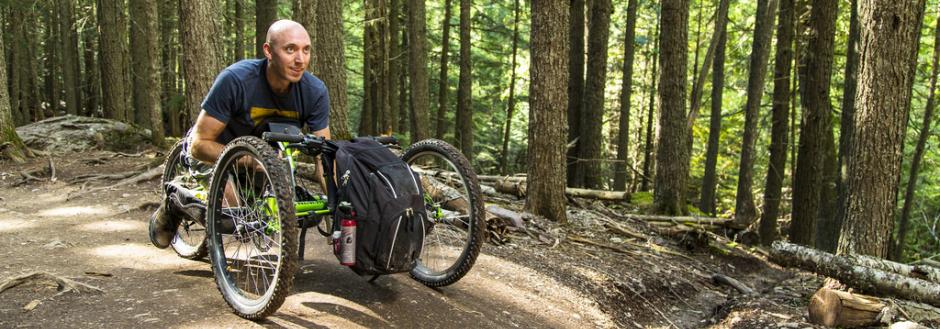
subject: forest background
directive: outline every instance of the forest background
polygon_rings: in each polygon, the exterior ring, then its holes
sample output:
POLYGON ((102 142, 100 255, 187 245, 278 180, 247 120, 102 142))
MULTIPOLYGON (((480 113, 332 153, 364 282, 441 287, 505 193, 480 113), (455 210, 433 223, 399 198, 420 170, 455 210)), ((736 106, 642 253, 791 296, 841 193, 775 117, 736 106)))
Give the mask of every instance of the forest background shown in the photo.
MULTIPOLYGON (((204 92, 218 71, 237 60, 256 57, 268 23, 282 17, 304 22, 316 42, 310 70, 326 81, 332 95, 332 130, 340 139, 355 134, 392 133, 406 141, 438 136, 460 147, 480 174, 512 174, 530 171, 530 136, 531 51, 532 2, 519 0, 469 1, 368 0, 364 1, 266 0, 159 1, 152 0, 5 0, 0 3, 5 78, 11 120, 17 127, 65 113, 111 118, 151 129, 155 144, 164 144, 164 136, 180 137, 189 126, 204 92)), ((810 21, 812 5, 828 3, 833 28, 831 73, 826 84, 831 111, 822 115, 831 122, 822 128, 832 141, 822 177, 812 183, 824 193, 835 193, 845 141, 847 94, 854 93, 850 47, 854 1, 693 1, 687 1, 687 32, 686 93, 700 96, 698 113, 691 120, 691 147, 685 207, 677 212, 732 217, 748 212, 752 224, 758 215, 765 215, 765 178, 771 170, 770 148, 773 128, 774 65, 779 53, 778 8, 787 2, 792 6, 795 35, 786 121, 786 154, 776 218, 792 236, 791 214, 804 204, 793 202, 801 135, 809 117, 799 87, 805 54, 819 56, 827 51, 806 45, 817 27, 810 21), (745 140, 749 91, 759 85, 756 101, 752 141, 745 140), (742 152, 750 142, 754 146, 748 187, 740 185, 742 152), (761 82, 752 84, 752 55, 758 47, 766 52, 761 82), (772 33, 755 49, 755 31, 762 22, 769 24, 772 33), (723 17, 720 5, 727 5, 727 25, 718 29, 723 17), (725 30, 726 42, 716 41, 720 30, 725 30), (754 204, 743 213, 738 204, 754 204)), ((575 0, 565 4, 571 19, 570 38, 552 40, 580 50, 569 54, 568 104, 566 130, 556 121, 540 122, 542 129, 568 131, 568 139, 548 142, 568 144, 568 186, 632 192, 634 203, 652 203, 658 138, 661 132, 659 82, 664 70, 659 57, 662 5, 659 1, 629 0, 575 0)), ((927 1, 919 40, 910 109, 907 118, 895 217, 900 222, 906 205, 909 230, 890 256, 908 261, 940 255, 940 192, 936 128, 925 124, 935 75, 937 1, 927 1), (922 162, 912 175, 911 166, 922 135, 924 139, 922 162), (905 196, 906 187, 916 182, 912 195, 905 196)), ((834 249, 834 242, 814 241, 822 249, 834 249)), ((820 197, 821 203, 836 201, 835 194, 820 197)))

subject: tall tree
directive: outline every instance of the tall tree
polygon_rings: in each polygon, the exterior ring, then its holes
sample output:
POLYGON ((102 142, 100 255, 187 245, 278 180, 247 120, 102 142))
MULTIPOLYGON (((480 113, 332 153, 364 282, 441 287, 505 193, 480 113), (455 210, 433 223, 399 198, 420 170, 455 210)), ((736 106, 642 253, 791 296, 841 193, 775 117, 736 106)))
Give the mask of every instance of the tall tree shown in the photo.
POLYGON ((57 115, 61 98, 60 92, 61 86, 58 78, 60 67, 58 63, 61 56, 58 44, 62 43, 58 39, 58 27, 55 7, 48 3, 47 8, 43 8, 43 17, 45 25, 44 44, 45 61, 42 66, 45 70, 44 75, 45 102, 50 106, 44 111, 39 109, 40 119, 44 119, 46 112, 53 116, 57 115))
POLYGON ((911 98, 921 25, 923 18, 925 1, 861 0, 858 9, 860 28, 858 86, 855 98, 856 110, 854 137, 846 161, 846 199, 841 238, 838 247, 838 252, 885 257, 887 254, 897 200, 896 195, 901 167, 902 150, 905 130, 911 98))
POLYGON ((263 45, 265 41, 267 31, 270 26, 277 18, 277 10, 278 0, 255 0, 255 9, 256 27, 255 31, 256 49, 256 58, 264 58, 263 45))
POLYGON ((620 118, 618 124, 617 155, 618 162, 615 166, 615 173, 613 190, 626 190, 627 186, 626 182, 628 177, 628 166, 632 168, 632 164, 628 162, 630 125, 633 70, 635 47, 637 0, 628 0, 627 9, 627 19, 624 40, 624 59, 622 70, 623 74, 622 81, 622 88, 620 98, 620 118))
POLYGON ((566 39, 568 35, 568 2, 564 0, 548 0, 531 2, 530 55, 531 59, 530 80, 530 116, 528 134, 528 175, 529 179, 526 207, 529 212, 560 222, 566 222, 565 184, 558 177, 565 177, 566 169, 564 158, 566 143, 559 143, 567 138, 566 125, 566 110, 563 106, 567 101, 566 84, 568 80, 568 43, 556 41, 566 39))
POLYGON ((245 57, 245 6, 246 8, 245 0, 234 0, 234 16, 233 20, 235 33, 235 37, 233 51, 233 60, 237 62, 245 57))
POLYGON ((443 140, 447 128, 446 121, 446 114, 448 111, 448 97, 449 89, 448 72, 450 40, 450 23, 452 14, 451 5, 452 0, 445 0, 444 5, 444 18, 442 24, 442 39, 441 44, 440 67, 438 87, 438 101, 437 112, 435 116, 436 127, 434 137, 443 140))
POLYGON ((606 83, 607 50, 611 10, 611 0, 592 0, 588 47, 588 56, 587 75, 592 78, 585 81, 584 96, 584 103, 580 120, 581 135, 579 153, 579 160, 587 160, 580 167, 583 171, 583 185, 588 188, 599 189, 604 185, 605 179, 602 174, 600 162, 596 161, 602 157, 602 129, 604 113, 604 94, 606 83))
MULTIPOLYGON (((292 0, 292 19, 304 26, 313 45, 315 45, 317 41, 317 20, 316 11, 319 1, 315 0, 292 0)), ((318 61, 317 51, 311 51, 310 56, 310 60, 308 64, 308 70, 313 72, 315 63, 318 61)))
MULTIPOLYGON (((707 49, 705 58, 702 64, 702 69, 695 74, 692 88, 688 123, 690 130, 697 118, 706 79, 708 75, 710 66, 712 63, 716 54, 721 35, 725 35, 725 31, 728 19, 728 13, 730 5, 730 0, 721 0, 718 5, 714 30, 713 37, 707 49)), ((702 10, 699 10, 699 21, 701 21, 701 14, 702 10)), ((692 62, 697 63, 698 50, 696 53, 696 59, 692 62)), ((691 149, 691 134, 688 147, 691 149)))
MULTIPOLYGON (((93 12, 85 16, 87 20, 87 24, 81 32, 84 66, 83 78, 84 82, 82 85, 83 91, 84 109, 81 114, 88 116, 99 116, 99 106, 101 103, 101 81, 99 63, 95 50, 98 49, 97 38, 97 22, 93 12)), ((94 11, 93 5, 90 11, 94 11)))
POLYGON ((388 82, 389 67, 388 62, 388 31, 387 8, 385 0, 371 0, 365 2, 364 12, 367 23, 364 30, 364 44, 363 53, 365 58, 364 69, 364 91, 369 101, 364 103, 360 124, 360 134, 372 135, 384 133, 391 127, 385 126, 389 107, 388 82))
POLYGON ((121 121, 133 121, 129 114, 131 94, 127 89, 129 85, 127 50, 127 27, 124 9, 123 0, 97 0, 97 14, 99 30, 99 56, 101 76, 102 102, 105 117, 121 121))
MULTIPOLYGON (((24 152, 26 149, 16 132, 14 123, 12 119, 12 110, 9 101, 11 99, 8 93, 5 52, 6 50, 3 43, 3 38, 0 36, 0 63, 4 63, 0 67, 0 144, 4 145, 0 150, 2 157, 8 158, 18 162, 22 162, 25 156, 24 152)), ((0 27, 5 26, 5 22, 4 15, 0 15, 0 27)))
POLYGON ((902 256, 909 224, 910 213, 912 209, 914 201, 914 193, 918 184, 918 176, 926 145, 927 139, 929 138, 936 105, 936 92, 938 73, 940 70, 940 19, 938 17, 934 31, 934 44, 928 97, 925 107, 923 119, 909 170, 907 184, 905 191, 897 236, 890 248, 890 258, 897 261, 901 260, 902 256))
POLYGON ((718 43, 715 50, 715 56, 712 63, 713 65, 709 132, 706 150, 706 160, 699 206, 700 210, 708 214, 716 215, 716 207, 717 167, 718 152, 720 141, 722 118, 722 107, 724 83, 724 77, 725 51, 727 40, 727 31, 721 31, 721 34, 717 36, 718 43))
POLYGON ((399 32, 401 28, 399 21, 401 6, 400 0, 391 0, 389 5, 388 18, 389 23, 388 28, 388 73, 386 85, 388 89, 389 106, 387 115, 384 118, 383 126, 388 129, 382 133, 390 133, 396 130, 400 108, 399 107, 399 94, 401 91, 400 81, 401 69, 403 60, 402 52, 399 46, 399 32))
POLYGON ((63 86, 65 97, 66 109, 66 113, 71 114, 78 114, 82 105, 80 83, 79 85, 80 70, 78 46, 78 36, 75 24, 75 0, 56 0, 57 7, 62 56, 61 57, 62 66, 63 86))
POLYGON ((657 83, 657 67, 660 53, 656 51, 659 41, 659 29, 663 21, 657 16, 655 29, 653 35, 652 40, 656 40, 657 46, 652 47, 648 61, 652 61, 652 66, 650 78, 649 98, 646 125, 646 133, 643 160, 643 165, 641 191, 648 191, 651 180, 652 157, 651 156, 654 148, 653 141, 653 123, 656 105, 657 83))
POLYGON ((794 185, 792 219, 790 226, 790 242, 813 246, 815 239, 815 219, 820 210, 823 173, 823 162, 827 148, 824 142, 827 134, 831 134, 831 106, 829 98, 829 88, 833 57, 833 43, 838 0, 813 0, 808 26, 811 31, 806 47, 801 47, 803 51, 799 68, 800 98, 803 108, 799 141, 799 147, 794 185))
POLYGON ((755 28, 750 61, 747 93, 745 107, 745 123, 739 169, 734 222, 735 226, 742 228, 749 226, 757 217, 757 212, 753 200, 752 188, 753 182, 754 149, 756 143, 760 105, 763 94, 764 82, 767 70, 767 63, 771 47, 771 41, 777 4, 777 0, 758 0, 755 28))
POLYGON ((459 62, 458 98, 456 127, 457 143, 463 154, 469 159, 473 159, 473 134, 474 130, 472 104, 471 99, 472 95, 471 54, 471 33, 471 0, 460 0, 459 39, 460 39, 459 62))
POLYGON ((688 53, 687 49, 689 4, 688 0, 663 0, 661 14, 660 57, 659 61, 661 69, 659 93, 660 105, 659 130, 656 157, 654 204, 656 212, 664 214, 683 214, 687 212, 685 208, 685 197, 690 155, 686 146, 688 133, 686 107, 686 83, 688 53))
POLYGON ((201 109, 201 103, 212 84, 216 76, 223 69, 222 60, 223 52, 221 46, 213 39, 218 37, 221 28, 220 23, 212 12, 220 6, 218 0, 181 0, 179 9, 180 25, 180 37, 184 51, 182 58, 182 66, 186 84, 184 108, 190 112, 190 120, 194 121, 201 109))
POLYGON ((181 136, 183 127, 180 102, 176 101, 180 96, 179 86, 177 85, 178 65, 180 56, 178 51, 179 41, 178 1, 158 1, 158 7, 160 19, 161 49, 161 73, 162 92, 161 97, 163 106, 161 107, 166 115, 166 123, 171 136, 181 136))
POLYGON ((132 57, 134 70, 133 79, 134 93, 133 91, 134 110, 138 122, 151 130, 151 140, 154 145, 162 145, 164 135, 161 102, 160 98, 161 94, 160 48, 161 44, 159 38, 157 1, 151 0, 130 0, 131 40, 132 57))
POLYGON ((318 35, 316 39, 317 60, 314 64, 314 73, 322 80, 329 90, 330 100, 330 130, 332 135, 339 139, 347 139, 352 137, 348 125, 347 81, 344 44, 343 19, 343 12, 342 1, 319 1, 317 8, 316 30, 318 35))
POLYGON ((770 159, 766 179, 763 203, 763 209, 759 226, 759 235, 763 244, 768 245, 778 238, 777 227, 777 222, 787 156, 788 131, 789 125, 791 68, 793 59, 794 19, 794 0, 781 0, 779 10, 777 28, 777 43, 774 68, 774 83, 772 109, 772 124, 770 152, 770 159))
POLYGON ((569 33, 569 59, 567 92, 568 96, 567 104, 568 130, 567 143, 574 143, 567 150, 567 163, 569 163, 567 173, 567 185, 573 187, 579 187, 583 185, 583 173, 580 168, 581 163, 576 161, 580 153, 579 149, 581 144, 580 137, 581 133, 580 120, 583 103, 585 64, 585 0, 570 0, 569 14, 570 18, 569 33))
POLYGON ((512 56, 510 69, 511 73, 509 83, 509 96, 503 133, 501 154, 500 155, 500 172, 503 174, 508 174, 508 159, 509 133, 511 128, 512 120, 515 108, 515 101, 516 73, 519 31, 520 0, 514 0, 514 11, 512 49, 512 56))
POLYGON ((410 50, 409 63, 409 77, 411 101, 411 127, 411 140, 416 142, 430 137, 428 125, 429 99, 427 64, 427 29, 425 3, 423 0, 408 0, 408 23, 406 28, 408 32, 408 41, 410 50))

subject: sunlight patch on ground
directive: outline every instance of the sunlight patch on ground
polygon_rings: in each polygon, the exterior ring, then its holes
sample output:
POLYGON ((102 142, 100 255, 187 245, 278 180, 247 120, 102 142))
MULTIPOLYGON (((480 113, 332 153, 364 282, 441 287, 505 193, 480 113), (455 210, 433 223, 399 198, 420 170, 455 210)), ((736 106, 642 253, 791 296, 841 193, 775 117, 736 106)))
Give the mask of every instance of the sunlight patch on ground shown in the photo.
POLYGON ((125 243, 108 245, 92 248, 83 249, 80 252, 94 256, 100 261, 110 262, 111 265, 118 267, 124 267, 141 270, 150 270, 173 269, 195 264, 196 262, 183 259, 178 257, 171 249, 163 250, 158 249, 150 245, 125 243))
POLYGON ((36 226, 36 223, 32 221, 27 221, 23 219, 0 219, 0 232, 5 232, 20 231, 32 228, 36 226))
POLYGON ((110 210, 97 206, 74 206, 70 207, 61 207, 49 209, 38 212, 38 215, 44 217, 68 217, 77 216, 100 215, 110 214, 110 210))
POLYGON ((146 232, 147 227, 147 223, 143 222, 123 220, 103 220, 80 225, 74 229, 90 232, 123 232, 127 231, 146 232))
POLYGON ((613 321, 609 316, 599 309, 596 302, 565 286, 552 278, 542 275, 532 269, 488 255, 480 254, 474 267, 456 286, 466 293, 472 295, 477 295, 484 299, 499 299, 498 304, 508 304, 538 316, 560 327, 578 327, 586 325, 594 327, 614 327, 613 321), (558 318, 557 314, 569 314, 571 316, 558 318))
POLYGON ((172 326, 172 328, 189 329, 220 328, 265 328, 265 327, 257 323, 241 319, 233 314, 219 317, 213 317, 200 320, 196 320, 186 323, 172 326))
POLYGON ((275 316, 281 315, 296 316, 305 319, 316 319, 317 324, 321 324, 328 327, 357 328, 363 327, 355 322, 327 312, 322 312, 302 304, 314 302, 318 304, 327 304, 345 308, 358 312, 388 326, 391 324, 381 316, 365 306, 350 300, 331 295, 314 292, 304 292, 295 294, 289 295, 283 305, 275 316))

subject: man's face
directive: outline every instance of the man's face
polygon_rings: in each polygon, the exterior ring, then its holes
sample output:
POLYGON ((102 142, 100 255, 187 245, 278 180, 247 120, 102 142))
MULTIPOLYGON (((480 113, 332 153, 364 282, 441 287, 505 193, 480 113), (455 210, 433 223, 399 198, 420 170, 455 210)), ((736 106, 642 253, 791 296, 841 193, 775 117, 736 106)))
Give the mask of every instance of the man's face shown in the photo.
POLYGON ((295 28, 282 31, 276 38, 272 38, 271 42, 264 45, 265 54, 269 61, 272 72, 275 79, 284 80, 291 82, 298 82, 301 78, 310 61, 311 45, 309 35, 301 28, 295 28))

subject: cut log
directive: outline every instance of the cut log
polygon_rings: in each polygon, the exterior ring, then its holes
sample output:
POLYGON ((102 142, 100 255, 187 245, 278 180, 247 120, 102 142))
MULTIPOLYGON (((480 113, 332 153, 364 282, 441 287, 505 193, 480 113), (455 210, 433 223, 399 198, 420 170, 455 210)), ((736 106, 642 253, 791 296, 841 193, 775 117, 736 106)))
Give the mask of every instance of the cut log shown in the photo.
POLYGON ((883 319, 883 311, 889 307, 878 298, 831 289, 825 287, 820 289, 812 296, 809 306, 809 318, 811 323, 832 327, 843 327, 847 328, 873 326, 880 324, 887 324, 890 319, 883 319))
POLYGON ((837 279, 841 282, 848 285, 873 294, 897 297, 930 304, 936 306, 940 306, 940 284, 891 272, 875 269, 858 264, 855 257, 846 257, 834 255, 829 253, 776 240, 772 245, 771 260, 783 266, 792 266, 837 279))

